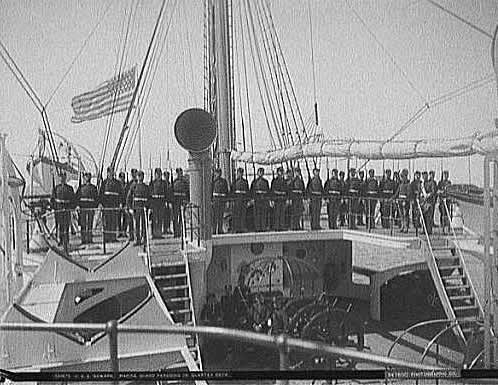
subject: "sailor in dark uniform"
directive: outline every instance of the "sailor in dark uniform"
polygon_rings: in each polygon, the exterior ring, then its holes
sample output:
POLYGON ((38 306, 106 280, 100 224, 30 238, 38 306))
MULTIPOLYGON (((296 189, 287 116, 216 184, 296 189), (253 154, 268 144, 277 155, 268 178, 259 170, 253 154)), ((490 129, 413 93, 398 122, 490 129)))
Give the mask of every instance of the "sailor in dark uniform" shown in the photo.
POLYGON ((274 223, 273 221, 274 230, 279 231, 284 230, 285 224, 285 206, 287 198, 287 186, 286 182, 284 178, 284 171, 283 167, 278 167, 277 172, 277 177, 272 181, 271 190, 273 195, 274 203, 274 223))
POLYGON ((292 230, 302 230, 301 219, 304 208, 303 201, 305 191, 305 187, 300 168, 298 166, 295 170, 295 175, 293 179, 291 194, 292 201, 291 206, 291 226, 292 230))
POLYGON ((413 225, 417 232, 420 227, 420 213, 418 205, 421 198, 421 176, 420 171, 416 170, 414 174, 414 178, 410 185, 411 202, 412 216, 412 221, 413 225))
POLYGON ((328 221, 329 229, 337 229, 337 222, 341 200, 341 184, 338 178, 338 170, 333 168, 331 176, 327 181, 324 188, 326 194, 328 198, 327 213, 328 211, 328 221))
POLYGON ((347 194, 347 185, 345 179, 345 172, 341 170, 339 173, 339 180, 341 188, 341 200, 339 210, 339 223, 341 227, 345 226, 346 220, 346 216, 348 209, 348 201, 344 198, 347 194))
POLYGON ((373 169, 369 169, 369 176, 366 182, 367 207, 367 212, 368 216, 367 225, 371 229, 375 228, 375 211, 377 203, 377 200, 379 192, 379 188, 378 183, 375 177, 375 172, 373 169))
POLYGON ((447 192, 447 188, 451 185, 451 181, 449 179, 449 173, 446 169, 442 174, 442 178, 438 185, 439 213, 440 211, 440 222, 442 229, 443 234, 445 234, 447 229, 449 233, 450 227, 450 214, 447 210, 451 210, 451 205, 447 198, 448 198, 447 192))
POLYGON ((125 236, 126 229, 127 225, 127 213, 125 207, 125 203, 126 194, 125 196, 126 184, 126 175, 123 171, 119 173, 118 177, 118 181, 120 182, 123 193, 122 198, 121 204, 121 208, 118 215, 118 228, 119 236, 125 236))
MULTIPOLYGON (((134 222, 133 217, 129 214, 129 210, 132 208, 127 206, 126 217, 127 229, 128 235, 131 241, 135 240, 134 239, 134 222)), ((131 170, 131 178, 127 183, 124 191, 125 205, 127 204, 126 199, 130 190, 131 186, 136 183, 137 183, 138 179, 137 175, 138 171, 138 170, 134 168, 132 169, 131 170)))
POLYGON ((350 201, 349 208, 349 212, 350 216, 349 221, 349 229, 357 229, 356 225, 358 220, 359 201, 359 197, 360 193, 361 183, 360 179, 356 175, 356 171, 353 167, 350 171, 350 176, 347 183, 348 187, 349 203, 350 201))
POLYGON ((99 199, 103 206, 104 232, 104 240, 107 242, 111 242, 116 241, 118 225, 118 218, 120 207, 122 204, 124 192, 119 181, 115 177, 114 170, 110 167, 107 168, 107 178, 102 182, 101 191, 99 199))
POLYGON ((138 181, 134 184, 131 187, 127 197, 128 206, 132 207, 134 220, 135 232, 135 239, 136 237, 135 245, 141 245, 145 241, 146 233, 146 210, 147 210, 150 197, 149 187, 144 182, 144 173, 140 170, 138 173, 138 181))
POLYGON ((182 229, 181 212, 182 208, 189 200, 189 185, 183 174, 183 170, 180 168, 176 168, 177 178, 173 182, 173 215, 174 237, 180 237, 182 229))
POLYGON ((292 169, 287 169, 286 174, 285 181, 287 194, 286 198, 285 207, 285 221, 284 230, 288 230, 291 228, 292 208, 292 194, 294 179, 294 174, 292 169))
POLYGON ((368 216, 368 213, 367 200, 361 198, 366 198, 367 192, 367 186, 365 178, 365 173, 362 169, 358 172, 358 176, 360 180, 360 191, 359 196, 360 194, 360 198, 358 201, 358 214, 357 212, 358 217, 357 224, 362 226, 366 224, 363 221, 363 215, 368 216))
POLYGON ((264 177, 264 168, 259 168, 257 172, 257 178, 253 180, 253 182, 251 185, 251 193, 254 200, 254 209, 255 231, 264 231, 266 228, 266 217, 268 210, 268 200, 269 185, 268 181, 264 177))
POLYGON ((243 168, 238 168, 235 181, 234 181, 231 189, 234 199, 234 205, 232 218, 232 222, 233 232, 238 233, 243 232, 246 228, 246 212, 248 200, 249 190, 249 186, 247 180, 243 177, 244 173, 243 168))
MULTIPOLYGON (((401 226, 400 217, 400 210, 401 210, 397 201, 394 204, 393 211, 392 215, 394 224, 395 225, 399 227, 401 226)), ((393 176, 394 186, 394 190, 397 191, 401 182, 399 171, 394 171, 393 176)))
POLYGON ((172 186, 170 178, 170 173, 167 171, 163 171, 163 179, 166 185, 166 202, 163 211, 162 219, 163 219, 161 226, 162 226, 162 234, 172 234, 170 228, 172 208, 173 197, 172 190, 172 186))
POLYGON ((71 217, 71 210, 74 206, 75 202, 75 196, 73 188, 66 183, 67 177, 65 172, 61 171, 59 175, 60 179, 60 183, 54 187, 52 194, 52 206, 55 211, 55 218, 57 227, 57 231, 59 239, 59 245, 62 245, 66 253, 68 252, 69 238, 69 232, 71 217))
POLYGON ((77 207, 79 207, 79 212, 81 231, 82 244, 92 243, 93 222, 95 210, 98 205, 98 192, 96 186, 91 183, 91 173, 87 171, 84 175, 84 184, 79 187, 76 194, 77 198, 77 207))
POLYGON ((401 180, 397 192, 397 197, 399 204, 400 213, 401 219, 401 233, 408 233, 409 221, 409 207, 411 186, 408 177, 408 170, 403 168, 401 175, 401 180))
POLYGON ((381 207, 381 220, 383 228, 390 228, 391 223, 392 207, 392 199, 394 195, 395 191, 395 187, 394 182, 391 177, 391 169, 386 169, 384 174, 385 174, 380 186, 380 194, 382 198, 381 207))
POLYGON ((313 176, 308 183, 307 190, 308 195, 310 199, 310 205, 311 227, 312 230, 321 230, 320 221, 320 216, 322 203, 323 189, 323 185, 320 176, 320 170, 316 168, 313 171, 313 176))
POLYGON ((429 177, 427 180, 427 172, 423 172, 424 181, 422 185, 422 198, 423 200, 422 207, 424 214, 424 219, 428 235, 431 235, 434 224, 434 213, 435 205, 437 197, 437 186, 433 176, 435 175, 434 171, 429 171, 429 177))
POLYGON ((152 238, 157 239, 162 237, 162 225, 163 221, 164 209, 166 205, 167 187, 167 182, 162 179, 162 170, 159 168, 155 168, 154 175, 155 179, 151 182, 149 190, 150 192, 150 204, 152 219, 152 238))
POLYGON ((214 171, 214 178, 212 184, 213 215, 213 234, 223 234, 223 221, 225 209, 227 202, 227 197, 229 192, 228 187, 228 183, 226 179, 222 177, 222 172, 219 168, 214 171))

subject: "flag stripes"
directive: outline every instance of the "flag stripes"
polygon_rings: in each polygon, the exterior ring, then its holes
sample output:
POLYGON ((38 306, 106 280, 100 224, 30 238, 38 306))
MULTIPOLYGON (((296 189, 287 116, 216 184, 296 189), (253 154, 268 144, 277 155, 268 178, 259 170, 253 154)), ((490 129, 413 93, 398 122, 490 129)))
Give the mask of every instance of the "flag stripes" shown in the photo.
POLYGON ((133 97, 135 86, 135 66, 133 68, 113 78, 102 83, 95 89, 81 94, 74 97, 71 103, 74 113, 74 115, 71 120, 74 123, 79 123, 100 118, 110 114, 124 111, 128 109, 133 97))

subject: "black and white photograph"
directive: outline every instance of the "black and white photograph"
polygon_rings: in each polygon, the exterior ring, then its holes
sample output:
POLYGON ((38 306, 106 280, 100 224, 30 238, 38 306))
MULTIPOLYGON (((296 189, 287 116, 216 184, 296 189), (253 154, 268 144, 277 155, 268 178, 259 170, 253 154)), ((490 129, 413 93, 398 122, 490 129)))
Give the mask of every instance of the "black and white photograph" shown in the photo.
POLYGON ((498 248, 498 0, 0 0, 0 339, 0 382, 32 384, 148 384, 409 385, 498 384, 498 257, 493 254, 498 248))

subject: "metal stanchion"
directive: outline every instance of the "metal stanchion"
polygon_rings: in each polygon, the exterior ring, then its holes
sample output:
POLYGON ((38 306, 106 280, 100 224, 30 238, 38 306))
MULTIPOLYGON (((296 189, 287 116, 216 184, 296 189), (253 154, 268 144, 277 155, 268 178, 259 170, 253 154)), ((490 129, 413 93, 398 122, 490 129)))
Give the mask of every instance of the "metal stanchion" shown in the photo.
POLYGON ((118 324, 116 320, 110 320, 106 325, 106 332, 109 338, 110 363, 112 374, 113 372, 113 383, 118 384, 119 367, 118 354, 118 338, 117 340, 118 333, 117 328, 118 324))
MULTIPOLYGON (((278 347, 279 351, 279 363, 280 361, 279 367, 280 371, 285 371, 289 370, 289 348, 287 342, 287 336, 283 334, 276 337, 276 343, 278 347)), ((288 380, 278 380, 277 383, 279 385, 288 385, 288 380)))
POLYGON ((30 252, 30 222, 29 217, 26 221, 26 249, 28 255, 30 252))

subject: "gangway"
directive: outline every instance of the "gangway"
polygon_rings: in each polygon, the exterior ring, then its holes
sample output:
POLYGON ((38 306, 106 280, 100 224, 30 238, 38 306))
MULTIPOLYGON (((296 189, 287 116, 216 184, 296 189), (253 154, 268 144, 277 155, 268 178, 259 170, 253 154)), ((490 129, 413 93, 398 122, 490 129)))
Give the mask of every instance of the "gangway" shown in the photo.
MULTIPOLYGON (((451 322, 456 322, 456 327, 452 328, 463 346, 467 345, 468 340, 479 320, 483 318, 483 310, 476 291, 466 267, 462 252, 458 244, 455 231, 450 220, 450 226, 453 239, 429 235, 420 202, 417 202, 425 238, 422 243, 423 252, 440 301, 447 318, 451 322)), ((446 201, 444 200, 445 209, 449 212, 446 201)))

